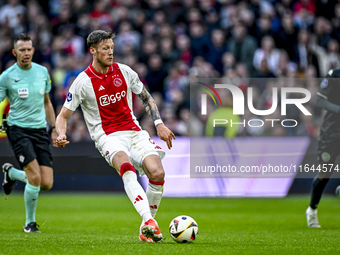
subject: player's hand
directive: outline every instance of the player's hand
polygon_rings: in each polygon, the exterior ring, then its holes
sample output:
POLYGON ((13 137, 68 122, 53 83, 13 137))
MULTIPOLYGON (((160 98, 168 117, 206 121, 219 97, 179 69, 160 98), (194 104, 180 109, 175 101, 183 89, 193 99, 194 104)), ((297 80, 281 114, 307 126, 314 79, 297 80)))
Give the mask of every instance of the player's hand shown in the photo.
POLYGON ((175 139, 176 139, 175 136, 172 131, 167 128, 164 124, 160 124, 156 126, 157 132, 157 136, 158 134, 159 138, 166 142, 169 149, 173 148, 172 147, 172 138, 175 139))
POLYGON ((56 144, 57 146, 55 147, 66 147, 64 146, 70 143, 70 142, 66 140, 66 135, 59 135, 56 140, 56 144))
POLYGON ((58 135, 55 128, 52 130, 51 137, 52 139, 52 143, 54 147, 59 147, 57 145, 57 141, 58 135))

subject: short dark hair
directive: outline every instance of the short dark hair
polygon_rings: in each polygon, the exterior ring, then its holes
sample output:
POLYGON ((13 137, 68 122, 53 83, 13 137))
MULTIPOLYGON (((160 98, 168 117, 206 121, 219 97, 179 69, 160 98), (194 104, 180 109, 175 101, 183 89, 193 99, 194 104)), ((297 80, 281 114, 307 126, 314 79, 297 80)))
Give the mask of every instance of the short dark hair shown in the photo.
POLYGON ((96 30, 92 32, 91 32, 87 38, 87 44, 88 48, 92 47, 96 48, 99 43, 104 40, 111 39, 115 38, 115 33, 108 31, 110 32, 108 32, 101 30, 96 30))
POLYGON ((19 40, 26 41, 31 41, 31 39, 29 35, 22 33, 20 34, 16 37, 15 36, 14 43, 15 45, 19 40))

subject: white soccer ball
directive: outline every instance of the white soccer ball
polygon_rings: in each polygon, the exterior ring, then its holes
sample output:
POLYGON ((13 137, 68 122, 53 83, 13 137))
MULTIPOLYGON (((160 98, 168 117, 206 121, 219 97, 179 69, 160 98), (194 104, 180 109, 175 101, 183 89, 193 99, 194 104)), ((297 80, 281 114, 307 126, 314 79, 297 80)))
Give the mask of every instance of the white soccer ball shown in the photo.
POLYGON ((183 215, 177 217, 172 220, 169 227, 169 231, 171 236, 173 240, 179 243, 190 243, 194 241, 195 240, 198 233, 198 226, 195 220, 192 218, 188 216, 183 215))
POLYGON ((338 196, 340 196, 340 185, 338 186, 337 187, 335 191, 335 194, 338 196))

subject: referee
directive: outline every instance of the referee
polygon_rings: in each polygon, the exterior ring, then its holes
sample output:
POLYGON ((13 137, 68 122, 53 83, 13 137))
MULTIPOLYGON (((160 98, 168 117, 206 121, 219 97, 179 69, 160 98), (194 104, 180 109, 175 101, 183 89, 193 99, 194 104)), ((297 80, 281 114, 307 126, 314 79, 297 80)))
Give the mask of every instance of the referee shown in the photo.
POLYGON ((7 69, 0 77, 0 101, 3 101, 7 95, 10 105, 7 132, 8 139, 20 166, 24 171, 14 168, 11 164, 6 163, 2 166, 4 174, 3 189, 6 195, 10 194, 16 181, 18 180, 26 183, 24 194, 26 213, 26 220, 23 232, 40 232, 37 226, 35 216, 38 197, 40 190, 47 190, 51 188, 53 184, 52 156, 49 148, 50 142, 50 138, 46 128, 46 116, 52 128, 52 133, 53 145, 57 136, 56 132, 54 128, 55 122, 55 114, 48 94, 51 89, 51 81, 47 69, 42 66, 32 62, 32 58, 34 51, 30 37, 25 34, 21 34, 14 39, 14 49, 11 51, 17 60, 16 64, 7 69))
POLYGON ((322 81, 315 102, 317 106, 322 108, 327 111, 324 117, 324 120, 321 129, 318 145, 318 161, 322 170, 327 168, 327 172, 320 171, 313 181, 310 204, 306 211, 307 223, 310 228, 320 228, 320 226, 317 215, 317 207, 320 201, 324 189, 332 174, 332 171, 335 167, 335 162, 337 157, 340 153, 340 102, 339 98, 340 88, 340 69, 335 70, 330 70, 327 75, 322 81))

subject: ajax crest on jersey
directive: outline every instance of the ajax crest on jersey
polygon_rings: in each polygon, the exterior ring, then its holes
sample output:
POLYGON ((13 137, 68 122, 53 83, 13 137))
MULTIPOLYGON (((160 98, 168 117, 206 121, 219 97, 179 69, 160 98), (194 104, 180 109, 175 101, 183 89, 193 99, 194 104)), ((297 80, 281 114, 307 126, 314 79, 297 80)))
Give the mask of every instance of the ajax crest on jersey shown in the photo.
POLYGON ((192 218, 188 216, 182 215, 183 216, 179 216, 172 220, 169 227, 169 231, 171 236, 173 240, 179 243, 189 243, 193 242, 196 238, 198 233, 198 226, 195 220, 192 218))
POLYGON ((122 84, 123 83, 121 79, 119 78, 115 78, 113 81, 113 82, 116 87, 120 87, 122 84))

